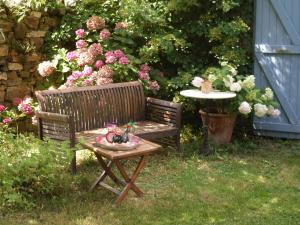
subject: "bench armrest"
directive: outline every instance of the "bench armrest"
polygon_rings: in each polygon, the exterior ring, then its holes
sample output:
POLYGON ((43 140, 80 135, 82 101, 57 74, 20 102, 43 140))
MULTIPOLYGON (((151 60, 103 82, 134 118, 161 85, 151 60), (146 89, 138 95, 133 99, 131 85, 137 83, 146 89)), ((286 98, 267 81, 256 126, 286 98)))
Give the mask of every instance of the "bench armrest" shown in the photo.
POLYGON ((36 113, 36 117, 42 119, 55 121, 60 122, 69 122, 70 117, 67 115, 55 113, 46 112, 38 111, 36 113))
POLYGON ((73 119, 71 116, 57 113, 45 112, 39 111, 35 113, 37 118, 38 124, 38 131, 40 139, 41 139, 45 136, 49 137, 50 139, 63 140, 69 140, 72 148, 75 144, 75 131, 73 119))
POLYGON ((158 99, 149 97, 146 100, 146 119, 161 123, 172 125, 180 129, 181 128, 182 106, 180 103, 175 103, 168 101, 158 99))

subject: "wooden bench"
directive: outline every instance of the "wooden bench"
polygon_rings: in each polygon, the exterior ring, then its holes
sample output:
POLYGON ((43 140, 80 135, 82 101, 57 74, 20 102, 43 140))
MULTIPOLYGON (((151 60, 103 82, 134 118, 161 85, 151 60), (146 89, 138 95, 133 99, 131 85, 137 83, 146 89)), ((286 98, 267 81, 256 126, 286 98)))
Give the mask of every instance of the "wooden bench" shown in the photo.
MULTIPOLYGON (((97 129, 105 127, 106 123, 115 122, 120 126, 126 124, 131 121, 137 122, 135 134, 145 139, 152 140, 156 140, 162 143, 174 146, 179 150, 180 144, 181 110, 181 104, 152 98, 145 98, 142 84, 137 81, 132 82, 117 83, 100 86, 70 88, 63 90, 53 90, 39 91, 35 92, 40 107, 40 111, 36 113, 38 124, 39 137, 42 139, 45 137, 57 140, 69 140, 71 147, 75 146, 78 139, 84 133, 89 132, 97 134, 97 129)), ((76 151, 71 164, 73 172, 76 172, 76 151)))

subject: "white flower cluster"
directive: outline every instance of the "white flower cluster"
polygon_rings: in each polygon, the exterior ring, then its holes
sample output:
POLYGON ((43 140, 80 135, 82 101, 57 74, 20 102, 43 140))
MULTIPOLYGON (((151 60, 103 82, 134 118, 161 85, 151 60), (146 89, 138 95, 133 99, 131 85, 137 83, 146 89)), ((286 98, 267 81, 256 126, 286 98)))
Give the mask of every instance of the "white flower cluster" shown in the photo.
POLYGON ((244 114, 245 115, 249 115, 247 114, 251 113, 252 109, 251 105, 247 102, 245 101, 243 102, 242 102, 238 109, 240 113, 244 114))
POLYGON ((234 82, 234 78, 230 75, 228 75, 224 78, 223 79, 224 85, 229 88, 230 88, 230 87, 234 82))
POLYGON ((65 6, 70 7, 72 7, 76 5, 77 0, 64 0, 64 2, 65 6))
POLYGON ((258 117, 263 117, 267 114, 268 110, 268 107, 265 105, 258 103, 254 105, 255 116, 256 115, 258 117))
POLYGON ((242 88, 241 89, 241 85, 237 82, 233 83, 232 83, 230 87, 230 91, 235 92, 240 92, 242 88))
POLYGON ((232 75, 232 76, 236 76, 237 75, 237 71, 235 67, 231 66, 230 67, 230 71, 232 75))
POLYGON ((208 76, 208 80, 213 83, 217 78, 216 75, 212 74, 209 74, 208 76))
MULTIPOLYGON (((275 118, 280 116, 281 113, 279 109, 276 109, 272 106, 267 106, 263 104, 258 103, 254 105, 254 111, 256 116, 261 118, 262 117, 267 116, 265 115, 271 116, 275 118)), ((252 109, 251 105, 247 102, 245 101, 241 103, 238 109, 241 114, 248 115, 250 112, 251 114, 252 109)))
POLYGON ((20 6, 23 2, 23 0, 5 0, 3 1, 6 6, 10 8, 11 7, 16 7, 20 6))
MULTIPOLYGON (((255 88, 255 75, 249 75, 241 79, 241 77, 236 75, 238 74, 237 69, 226 62, 220 64, 222 67, 226 67, 226 70, 222 70, 219 74, 217 69, 215 72, 209 73, 207 78, 210 83, 215 84, 219 87, 219 86, 223 89, 233 92, 236 92, 239 98, 239 99, 243 99, 238 108, 238 110, 241 114, 246 115, 250 114, 253 111, 255 115, 260 118, 266 116, 279 117, 281 113, 279 109, 275 109, 271 104, 274 97, 274 94, 271 88, 266 88, 262 94, 260 90, 255 88)), ((203 84, 204 80, 198 76, 193 79, 192 83, 194 87, 200 88, 203 84)))
POLYGON ((201 77, 196 77, 198 76, 194 77, 193 82, 192 80, 192 85, 198 88, 200 88, 202 84, 204 81, 201 77))
POLYGON ((253 89, 255 86, 255 79, 254 75, 249 75, 251 76, 247 76, 244 81, 240 82, 242 88, 245 89, 253 89))
POLYGON ((271 88, 266 88, 265 91, 265 93, 262 97, 266 100, 272 100, 274 98, 274 94, 271 88))

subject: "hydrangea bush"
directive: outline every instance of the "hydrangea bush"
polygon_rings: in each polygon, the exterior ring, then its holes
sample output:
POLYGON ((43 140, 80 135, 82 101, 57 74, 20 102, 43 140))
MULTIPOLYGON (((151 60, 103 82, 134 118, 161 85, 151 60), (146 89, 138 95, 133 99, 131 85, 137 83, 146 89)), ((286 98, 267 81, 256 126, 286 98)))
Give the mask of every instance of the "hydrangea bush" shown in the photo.
POLYGON ((114 31, 107 30, 105 21, 103 18, 96 16, 91 16, 86 22, 86 29, 80 28, 75 31, 76 36, 75 45, 76 49, 69 51, 65 49, 61 49, 59 53, 54 57, 52 61, 45 61, 39 64, 38 71, 40 75, 49 79, 50 75, 55 72, 61 72, 63 74, 61 79, 63 83, 59 88, 62 89, 70 87, 79 87, 86 86, 103 85, 115 82, 119 82, 135 80, 139 79, 143 84, 146 89, 156 93, 160 88, 158 82, 150 79, 150 72, 151 68, 146 64, 140 64, 140 61, 132 55, 128 54, 122 49, 113 47, 113 34, 121 29, 127 29, 128 25, 124 22, 115 23, 114 31))
POLYGON ((278 104, 274 99, 274 94, 272 90, 268 87, 263 90, 255 87, 255 79, 254 75, 239 75, 237 69, 233 66, 226 62, 221 63, 221 68, 217 67, 211 67, 206 70, 202 77, 194 77, 192 84, 194 86, 200 88, 204 80, 207 80, 211 82, 214 90, 235 92, 237 96, 231 103, 218 109, 219 112, 231 112, 235 113, 238 112, 244 115, 249 115, 253 110, 257 117, 262 117, 267 116, 278 117, 280 113, 279 109, 276 108, 278 104))
POLYGON ((3 105, 0 105, 0 128, 1 126, 5 126, 7 127, 10 123, 19 121, 20 120, 32 117, 37 108, 38 107, 36 102, 34 102, 32 98, 28 96, 26 96, 22 99, 20 98, 16 98, 13 100, 12 107, 7 107, 3 105))

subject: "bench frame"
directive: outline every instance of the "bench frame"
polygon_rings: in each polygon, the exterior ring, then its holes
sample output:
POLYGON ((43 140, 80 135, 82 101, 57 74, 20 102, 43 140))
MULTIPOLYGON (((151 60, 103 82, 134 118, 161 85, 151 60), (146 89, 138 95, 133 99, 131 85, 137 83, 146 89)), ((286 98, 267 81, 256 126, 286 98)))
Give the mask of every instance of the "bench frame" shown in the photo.
MULTIPOLYGON (((100 86, 83 87, 75 88, 70 88, 62 90, 35 91, 40 107, 40 111, 36 112, 38 124, 38 133, 40 139, 48 138, 63 141, 70 141, 70 146, 74 147, 76 143, 76 132, 102 128, 104 124, 93 124, 83 116, 91 117, 94 112, 93 104, 88 104, 88 101, 92 101, 96 95, 98 99, 106 99, 105 101, 110 101, 119 104, 118 96, 123 96, 129 102, 134 101, 133 104, 128 104, 130 108, 126 109, 121 109, 125 105, 111 108, 99 113, 99 119, 107 122, 111 122, 106 118, 112 114, 118 117, 123 124, 129 121, 125 111, 134 112, 131 116, 135 120, 142 121, 146 120, 169 125, 175 128, 171 131, 157 132, 151 132, 141 135, 137 135, 142 138, 150 140, 157 140, 161 143, 173 146, 178 150, 180 149, 180 133, 181 127, 182 107, 180 103, 176 103, 144 96, 143 87, 140 81, 117 83, 100 86), (87 99, 82 101, 82 96, 87 99), (87 110, 83 113, 81 112, 87 110)), ((76 172, 76 152, 74 152, 74 156, 71 163, 71 168, 74 173, 76 172)))

